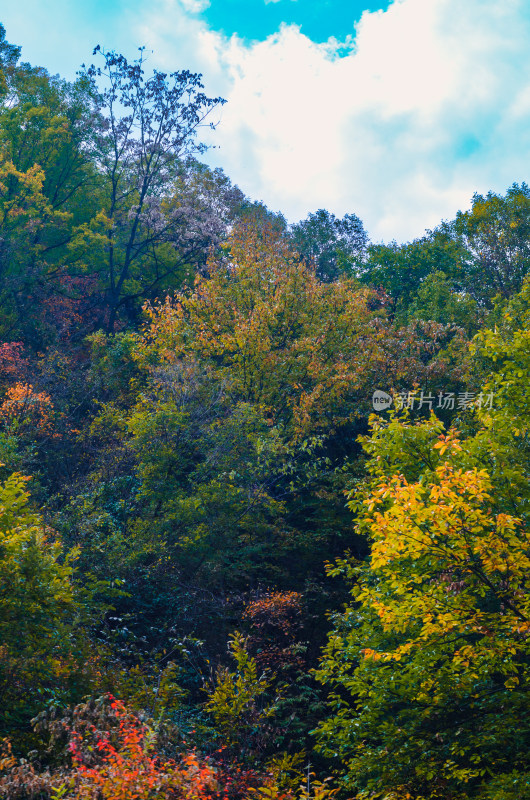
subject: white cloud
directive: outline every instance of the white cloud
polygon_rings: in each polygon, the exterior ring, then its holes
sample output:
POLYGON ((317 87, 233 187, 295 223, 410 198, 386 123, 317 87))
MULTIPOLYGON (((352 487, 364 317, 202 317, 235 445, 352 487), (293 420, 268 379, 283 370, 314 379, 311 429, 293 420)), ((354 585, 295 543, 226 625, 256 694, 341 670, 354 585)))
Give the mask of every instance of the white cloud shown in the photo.
POLYGON ((180 0, 183 9, 192 13, 199 13, 203 11, 210 6, 210 0, 180 0))
POLYGON ((142 20, 142 39, 153 45, 155 56, 169 68, 186 66, 204 72, 207 91, 224 95, 228 101, 213 140, 221 148, 210 155, 244 191, 295 220, 322 206, 340 215, 355 211, 364 221, 373 239, 411 239, 468 204, 473 191, 505 190, 512 181, 528 179, 530 103, 530 11, 525 0, 395 0, 386 12, 364 13, 357 27, 355 46, 347 56, 338 57, 337 43, 314 44, 295 26, 286 26, 262 42, 247 44, 235 37, 227 38, 186 14, 185 4, 201 0, 161 0, 142 20))

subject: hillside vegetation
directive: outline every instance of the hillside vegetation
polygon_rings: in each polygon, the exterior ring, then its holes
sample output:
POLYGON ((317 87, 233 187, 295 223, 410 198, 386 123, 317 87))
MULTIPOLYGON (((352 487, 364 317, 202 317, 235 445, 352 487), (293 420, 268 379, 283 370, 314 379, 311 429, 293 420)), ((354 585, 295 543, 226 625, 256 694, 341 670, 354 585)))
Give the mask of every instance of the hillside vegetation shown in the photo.
POLYGON ((523 800, 530 797, 530 487, 530 189, 525 183, 472 199, 471 208, 410 243, 372 243, 354 212, 340 219, 322 208, 295 225, 244 195, 223 172, 201 164, 201 132, 223 100, 205 95, 199 74, 146 72, 142 49, 136 62, 99 48, 73 84, 25 62, 0 25, 0 796, 9 800, 344 800, 523 800), (374 414, 374 392, 383 399, 374 414))

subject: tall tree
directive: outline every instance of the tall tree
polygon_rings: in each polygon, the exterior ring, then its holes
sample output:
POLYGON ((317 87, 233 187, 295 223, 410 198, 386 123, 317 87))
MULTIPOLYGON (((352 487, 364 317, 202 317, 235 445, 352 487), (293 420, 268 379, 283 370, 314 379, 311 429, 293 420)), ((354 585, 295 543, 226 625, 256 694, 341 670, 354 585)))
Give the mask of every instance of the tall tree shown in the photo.
POLYGON ((72 279, 82 280, 83 269, 69 248, 76 227, 91 219, 97 211, 94 199, 95 168, 89 154, 88 140, 94 127, 94 113, 88 82, 82 78, 71 84, 56 77, 52 77, 42 68, 19 62, 17 54, 10 51, 7 61, 8 91, 0 110, 0 159, 4 173, 12 165, 11 175, 2 190, 3 199, 9 203, 18 199, 18 206, 28 208, 27 188, 16 175, 38 175, 42 201, 28 219, 9 222, 9 215, 2 220, 2 239, 0 251, 0 268, 2 276, 2 326, 6 336, 11 329, 39 349, 53 335, 54 315, 49 313, 51 300, 72 300, 76 294, 72 289, 72 279))
POLYGON ((462 246, 461 274, 464 287, 482 304, 490 305, 494 296, 498 294, 506 299, 520 290, 524 279, 530 268, 530 187, 525 183, 520 184, 513 183, 504 196, 490 191, 486 195, 474 194, 471 211, 459 212, 451 225, 442 225, 441 230, 448 230, 462 246))
POLYGON ((405 244, 399 244, 395 241, 388 244, 371 244, 368 248, 367 257, 361 272, 362 280, 377 288, 383 289, 391 299, 393 308, 397 316, 406 319, 408 307, 414 299, 424 280, 433 273, 441 271, 451 279, 458 277, 459 246, 448 232, 434 231, 421 238, 405 244))
POLYGON ((330 285, 323 285, 292 249, 285 237, 272 228, 244 224, 234 229, 225 245, 225 258, 212 258, 208 265, 209 277, 199 281, 193 291, 148 310, 152 325, 149 335, 153 351, 172 361, 192 353, 214 368, 218 379, 224 382, 226 391, 234 398, 262 406, 273 422, 286 426, 290 436, 295 437, 335 428, 352 416, 351 398, 363 383, 371 352, 378 349, 378 338, 370 322, 374 315, 369 307, 370 291, 356 286, 353 281, 343 280, 330 285))
POLYGON ((381 480, 368 495, 362 524, 372 540, 372 552, 367 566, 345 561, 335 570, 354 582, 353 597, 345 613, 338 618, 325 655, 321 678, 346 691, 335 703, 333 717, 321 725, 321 742, 327 754, 339 753, 345 765, 346 783, 367 798, 371 792, 392 792, 399 798, 523 797, 515 792, 527 783, 529 738, 523 721, 529 706, 529 668, 530 595, 527 584, 530 538, 520 520, 496 507, 495 490, 486 470, 460 467, 461 443, 452 435, 441 435, 431 451, 432 472, 417 483, 401 475, 381 480), (513 795, 489 794, 488 784, 498 782, 515 789, 513 795))
POLYGON ((6 38, 6 31, 4 25, 0 22, 0 97, 5 97, 8 92, 12 74, 20 56, 21 48, 8 42, 6 38))
POLYGON ((292 240, 295 248, 308 264, 314 268, 318 277, 325 282, 335 281, 340 276, 351 277, 359 271, 359 265, 364 259, 368 242, 368 237, 361 220, 354 214, 346 214, 341 220, 327 210, 320 209, 314 213, 309 214, 307 218, 291 227, 292 240))
POLYGON ((151 76, 145 77, 145 55, 142 47, 138 59, 132 62, 112 51, 106 53, 98 46, 93 53, 103 56, 103 67, 89 66, 83 73, 90 83, 100 120, 93 137, 94 152, 103 180, 100 225, 100 266, 107 310, 106 324, 109 331, 114 330, 120 310, 124 309, 130 319, 135 318, 135 302, 175 270, 175 249, 189 244, 189 230, 185 229, 191 212, 187 203, 166 202, 183 159, 191 154, 204 151, 205 145, 196 142, 197 133, 213 109, 224 101, 220 98, 209 98, 202 91, 201 75, 184 70, 167 74, 155 70, 151 76))
POLYGON ((320 746, 327 754, 340 760, 343 781, 361 797, 430 798, 517 800, 527 797, 530 771, 527 717, 530 706, 530 595, 527 576, 530 564, 528 457, 529 406, 527 396, 530 286, 527 282, 494 330, 477 335, 473 347, 484 384, 468 439, 449 431, 435 418, 419 424, 396 418, 387 423, 374 420, 371 436, 364 439, 370 477, 363 494, 351 495, 351 507, 358 513, 358 525, 371 541, 371 556, 365 564, 346 557, 330 570, 350 582, 352 598, 344 613, 336 615, 319 677, 334 690, 330 716, 319 727, 320 746), (491 393, 493 404, 483 402, 491 393))

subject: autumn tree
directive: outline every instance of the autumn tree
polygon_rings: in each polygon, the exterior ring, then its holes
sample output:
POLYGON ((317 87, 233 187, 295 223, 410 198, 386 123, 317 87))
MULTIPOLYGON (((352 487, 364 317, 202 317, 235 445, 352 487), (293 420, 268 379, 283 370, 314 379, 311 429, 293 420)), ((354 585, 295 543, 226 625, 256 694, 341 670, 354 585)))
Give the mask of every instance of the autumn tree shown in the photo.
MULTIPOLYGON (((338 752, 346 767, 346 783, 363 797, 374 791, 393 791, 396 797, 488 797, 489 776, 503 774, 508 788, 513 770, 527 771, 527 744, 521 734, 528 703, 528 650, 529 602, 525 576, 528 566, 528 533, 517 518, 491 509, 494 499, 492 484, 485 470, 463 469, 451 463, 461 446, 454 437, 441 435, 431 458, 438 463, 429 479, 417 484, 398 475, 380 484, 366 499, 366 513, 362 523, 372 538, 372 551, 367 567, 343 560, 336 569, 355 581, 354 602, 337 618, 319 677, 345 689, 352 701, 338 694, 333 717, 320 726, 321 745, 327 753, 338 752)), ((525 777, 513 778, 514 787, 525 777)))
POLYGON ((438 324, 399 332, 370 308, 371 292, 345 279, 325 285, 292 251, 282 233, 250 225, 235 230, 221 253, 208 261, 207 272, 183 293, 147 308, 148 322, 141 336, 123 333, 107 341, 103 335, 93 337, 102 371, 97 380, 111 390, 91 426, 89 438, 100 454, 81 497, 72 499, 62 518, 66 536, 90 541, 109 561, 97 560, 94 569, 117 569, 133 583, 144 620, 175 619, 185 607, 196 625, 201 624, 180 592, 245 590, 261 581, 298 590, 310 574, 321 576, 323 553, 340 552, 342 537, 351 538, 349 520, 341 493, 358 456, 356 436, 362 429, 375 387, 449 375, 453 369, 439 355, 455 333, 438 324))
POLYGON ((528 283, 510 305, 496 329, 483 331, 474 341, 474 355, 485 392, 494 392, 493 408, 475 407, 475 424, 467 419, 468 438, 449 431, 435 418, 413 424, 405 419, 373 420, 372 434, 363 443, 371 458, 366 489, 350 494, 350 505, 358 517, 358 526, 371 540, 371 554, 366 564, 345 558, 329 571, 350 581, 352 597, 344 613, 336 615, 319 676, 324 683, 334 687, 331 716, 319 726, 320 748, 343 763, 344 782, 362 798, 381 791, 399 798, 517 798, 526 796, 529 769, 524 719, 529 706, 528 637, 530 602, 527 580, 529 550, 528 521, 528 407, 525 384, 528 355, 528 283))
POLYGON ((323 477, 332 482, 335 468, 322 442, 336 430, 355 423, 362 412, 355 401, 370 402, 372 373, 367 376, 366 399, 362 397, 370 346, 377 347, 378 333, 369 326, 373 316, 367 305, 368 290, 357 290, 348 283, 323 284, 290 251, 285 241, 268 228, 235 232, 224 252, 207 264, 207 272, 174 299, 151 307, 144 334, 122 333, 108 340, 101 334, 92 338, 96 355, 92 377, 102 404, 84 440, 96 455, 89 471, 58 516, 57 524, 70 544, 83 542, 82 563, 102 577, 114 573, 125 579, 133 597, 124 604, 151 640, 167 637, 169 629, 214 640, 216 648, 227 633, 227 595, 265 581, 270 585, 304 583, 308 571, 322 574, 322 550, 344 530, 347 520, 342 497, 330 490, 320 494, 323 477))
POLYGON ((330 285, 322 284, 313 272, 293 253, 284 237, 270 229, 244 225, 234 231, 227 243, 224 258, 213 259, 208 263, 209 277, 198 281, 193 292, 147 310, 152 322, 147 331, 148 355, 169 364, 191 354, 213 368, 218 381, 224 383, 226 395, 263 407, 273 423, 288 427, 291 436, 314 434, 336 427, 351 417, 354 411, 347 402, 362 385, 372 350, 377 347, 377 338, 371 325, 373 315, 368 305, 370 292, 346 280, 330 285))
MULTIPOLYGON (((205 150, 195 139, 207 116, 221 100, 205 97, 199 77, 185 70, 168 75, 155 71, 150 78, 144 75, 144 52, 134 63, 115 53, 101 53, 105 66, 84 68, 73 84, 48 75, 44 69, 17 62, 19 49, 4 45, 10 93, 0 111, 0 156, 7 167, 11 163, 17 175, 36 176, 44 202, 33 212, 31 227, 19 220, 15 230, 4 230, 0 263, 5 275, 5 305, 11 310, 4 327, 18 327, 37 346, 53 337, 53 321, 60 337, 80 336, 102 325, 113 331, 119 314, 134 322, 144 300, 179 284, 205 260, 209 248, 220 240, 229 218, 241 202, 242 194, 218 171, 202 167, 190 157, 205 150), (28 305, 42 310, 31 323, 27 313, 28 305)), ((15 198, 19 186, 13 174, 7 189, 15 198)))
POLYGON ((150 321, 139 349, 139 360, 152 371, 152 391, 145 394, 129 418, 130 443, 140 458, 141 494, 146 512, 142 526, 154 544, 153 531, 160 530, 160 541, 176 549, 171 563, 199 567, 211 582, 217 575, 234 584, 283 573, 298 547, 314 551, 321 537, 327 538, 334 526, 307 523, 320 531, 311 536, 301 532, 292 512, 289 524, 285 519, 285 499, 316 486, 318 472, 311 463, 312 456, 327 470, 322 442, 338 428, 353 424, 361 413, 352 400, 362 391, 371 347, 378 347, 365 290, 357 290, 347 282, 324 285, 290 250, 282 236, 269 229, 246 227, 232 234, 223 257, 208 262, 208 275, 199 278, 194 289, 148 309, 150 321))

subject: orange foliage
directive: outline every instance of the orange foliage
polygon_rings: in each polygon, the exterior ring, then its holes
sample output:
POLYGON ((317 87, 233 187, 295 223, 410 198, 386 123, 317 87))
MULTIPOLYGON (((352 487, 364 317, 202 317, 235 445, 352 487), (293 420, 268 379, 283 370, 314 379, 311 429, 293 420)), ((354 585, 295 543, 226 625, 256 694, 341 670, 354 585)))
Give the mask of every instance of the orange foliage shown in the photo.
POLYGON ((286 635, 290 634, 294 619, 301 615, 301 594, 295 591, 287 592, 274 591, 265 593, 258 598, 248 603, 244 612, 244 616, 252 621, 254 627, 259 628, 269 625, 277 627, 286 635))
POLYGON ((63 274, 56 279, 56 287, 54 292, 48 296, 43 297, 41 303, 41 313, 43 318, 49 325, 50 321, 62 340, 66 342, 81 331, 87 332, 96 328, 101 321, 99 316, 100 312, 95 301, 98 288, 96 279, 92 276, 74 276, 63 274))
POLYGON ((8 378, 19 377, 22 370, 26 362, 22 357, 21 351, 24 345, 20 342, 0 343, 0 378, 8 378))
POLYGON ((153 752, 149 740, 149 730, 137 718, 128 713, 122 702, 110 696, 110 706, 118 722, 117 731, 97 731, 93 725, 82 734, 73 731, 69 747, 72 755, 76 788, 75 798, 98 798, 105 800, 151 800, 157 797, 202 798, 212 795, 217 789, 215 770, 206 763, 202 763, 194 752, 186 753, 178 764, 172 759, 162 758, 153 752))
POLYGON ((101 798, 105 800, 147 800, 162 795, 169 797, 199 798, 216 788, 215 775, 213 769, 199 761, 194 753, 185 754, 180 765, 170 759, 164 759, 151 752, 148 739, 148 729, 135 717, 129 714, 122 702, 110 696, 110 706, 118 720, 118 728, 112 737, 110 731, 97 731, 93 725, 87 733, 93 735, 95 744, 87 744, 86 737, 74 731, 69 745, 74 766, 77 798, 101 798), (90 755, 88 766, 86 762, 87 750, 90 755), (98 762, 93 765, 94 757, 98 762))
POLYGON ((14 423, 19 427, 23 425, 30 425, 41 434, 51 432, 51 419, 53 412, 53 406, 50 396, 44 392, 35 392, 31 384, 17 382, 14 386, 8 389, 4 400, 0 408, 0 419, 10 426, 14 423))
POLYGON ((260 666, 275 670, 282 666, 302 666, 302 662, 295 652, 295 645, 302 618, 301 594, 294 591, 288 592, 272 591, 263 594, 247 604, 243 616, 251 625, 252 633, 249 639, 249 645, 255 653, 255 659, 260 666))

